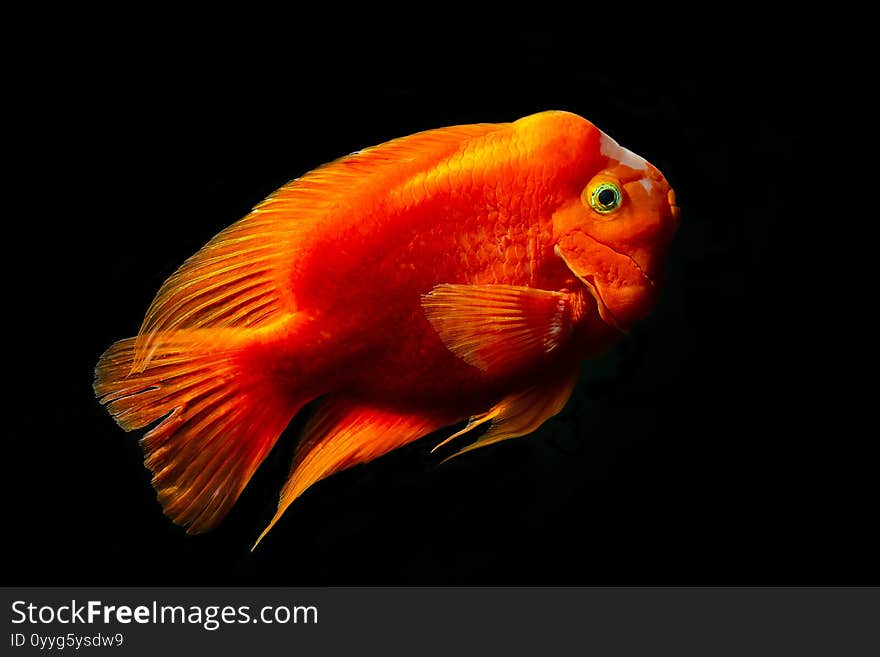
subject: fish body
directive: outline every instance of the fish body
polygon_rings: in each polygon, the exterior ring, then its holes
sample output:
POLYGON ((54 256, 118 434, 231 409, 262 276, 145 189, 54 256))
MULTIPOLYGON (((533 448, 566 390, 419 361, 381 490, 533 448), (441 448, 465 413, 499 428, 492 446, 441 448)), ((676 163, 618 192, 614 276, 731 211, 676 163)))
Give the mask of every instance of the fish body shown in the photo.
POLYGON ((141 441, 164 512, 194 533, 210 529, 223 518, 289 421, 307 402, 321 400, 304 431, 271 528, 291 502, 314 482, 353 464, 366 462, 442 427, 467 419, 469 425, 444 443, 486 422, 490 430, 459 452, 529 433, 566 404, 583 358, 603 352, 657 302, 668 247, 679 221, 674 195, 659 170, 618 145, 584 118, 565 112, 541 112, 512 123, 459 126, 420 133, 356 153, 319 168, 281 188, 240 221, 219 234, 166 281, 146 315, 138 336, 118 342, 100 358, 94 390, 117 421, 127 430, 159 422, 141 441))

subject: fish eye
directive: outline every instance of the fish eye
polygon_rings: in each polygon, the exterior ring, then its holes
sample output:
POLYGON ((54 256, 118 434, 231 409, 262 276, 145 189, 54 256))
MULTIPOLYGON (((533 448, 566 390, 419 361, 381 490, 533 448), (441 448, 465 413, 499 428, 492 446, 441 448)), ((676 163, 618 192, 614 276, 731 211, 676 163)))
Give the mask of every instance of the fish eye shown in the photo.
POLYGON ((589 204, 595 211, 603 214, 607 214, 612 212, 620 206, 622 199, 622 195, 618 185, 608 181, 597 184, 589 193, 589 204))

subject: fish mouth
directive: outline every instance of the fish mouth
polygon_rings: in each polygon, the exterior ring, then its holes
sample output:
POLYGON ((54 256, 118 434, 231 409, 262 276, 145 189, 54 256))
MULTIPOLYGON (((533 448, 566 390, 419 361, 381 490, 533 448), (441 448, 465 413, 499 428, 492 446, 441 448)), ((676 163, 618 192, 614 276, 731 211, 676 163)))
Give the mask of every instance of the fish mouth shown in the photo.
POLYGON ((673 219, 674 223, 676 227, 680 224, 680 209, 676 202, 676 197, 675 193, 673 189, 669 189, 667 195, 667 199, 671 215, 673 219))
POLYGON ((572 273, 587 289, 595 301, 600 318, 609 326, 622 333, 628 332, 621 324, 610 310, 601 295, 596 284, 593 276, 588 274, 581 274, 576 271, 567 260, 557 245, 554 245, 554 252, 563 262, 572 273))

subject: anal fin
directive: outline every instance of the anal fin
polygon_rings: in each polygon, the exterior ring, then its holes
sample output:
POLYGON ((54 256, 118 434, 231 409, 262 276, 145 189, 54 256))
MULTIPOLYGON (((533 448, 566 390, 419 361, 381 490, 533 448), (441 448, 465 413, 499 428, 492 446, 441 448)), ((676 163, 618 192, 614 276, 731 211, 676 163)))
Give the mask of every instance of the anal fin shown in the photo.
POLYGON ((308 422, 294 456, 289 478, 282 490, 276 514, 254 544, 254 549, 282 516, 286 509, 310 486, 320 480, 354 465, 368 462, 459 419, 387 408, 379 408, 346 397, 330 398, 324 401, 313 418, 308 422))

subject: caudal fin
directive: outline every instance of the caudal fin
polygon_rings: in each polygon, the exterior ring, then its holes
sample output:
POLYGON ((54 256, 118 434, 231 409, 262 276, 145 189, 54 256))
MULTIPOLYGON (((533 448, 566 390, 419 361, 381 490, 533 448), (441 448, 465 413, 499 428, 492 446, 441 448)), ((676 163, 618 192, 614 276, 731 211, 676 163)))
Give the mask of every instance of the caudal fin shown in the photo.
POLYGON ((96 368, 95 393, 119 425, 128 432, 159 422, 140 440, 145 454, 145 464, 153 474, 152 481, 165 514, 177 524, 186 526, 189 533, 201 533, 214 527, 225 517, 258 467, 301 405, 291 401, 270 379, 244 365, 242 332, 235 329, 201 329, 190 331, 180 330, 154 335, 152 342, 153 354, 142 371, 132 371, 137 352, 134 337, 114 343, 102 356, 96 368))

